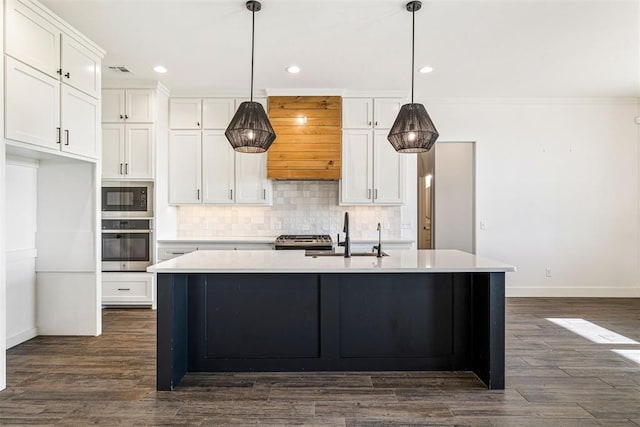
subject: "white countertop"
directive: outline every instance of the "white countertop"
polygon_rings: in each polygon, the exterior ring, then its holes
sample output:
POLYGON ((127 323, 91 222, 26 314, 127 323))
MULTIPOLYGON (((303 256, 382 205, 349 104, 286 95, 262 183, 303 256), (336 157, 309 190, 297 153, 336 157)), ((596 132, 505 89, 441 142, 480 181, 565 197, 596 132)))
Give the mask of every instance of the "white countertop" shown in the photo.
POLYGON ((356 257, 346 258, 335 256, 306 257, 304 251, 229 251, 196 251, 149 267, 147 271, 161 273, 200 273, 205 272, 220 273, 392 273, 443 272, 514 272, 516 267, 456 250, 385 250, 390 256, 381 258, 371 257, 356 257))

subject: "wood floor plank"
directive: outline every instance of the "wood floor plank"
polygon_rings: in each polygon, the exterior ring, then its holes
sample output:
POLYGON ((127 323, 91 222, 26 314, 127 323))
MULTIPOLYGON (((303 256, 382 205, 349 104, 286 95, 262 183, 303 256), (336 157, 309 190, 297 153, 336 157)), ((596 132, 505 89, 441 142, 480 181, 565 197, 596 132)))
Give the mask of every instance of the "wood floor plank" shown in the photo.
POLYGON ((640 365, 611 351, 617 349, 640 350, 640 344, 617 345, 596 343, 551 322, 547 318, 581 318, 640 343, 640 299, 587 299, 531 298, 506 300, 506 390, 487 390, 470 372, 197 373, 189 373, 174 392, 155 391, 155 360, 156 312, 146 309, 107 309, 103 311, 103 335, 98 337, 38 337, 7 351, 8 388, 0 393, 0 425, 135 425, 172 426, 263 425, 391 426, 428 425, 548 427, 640 426, 640 365))

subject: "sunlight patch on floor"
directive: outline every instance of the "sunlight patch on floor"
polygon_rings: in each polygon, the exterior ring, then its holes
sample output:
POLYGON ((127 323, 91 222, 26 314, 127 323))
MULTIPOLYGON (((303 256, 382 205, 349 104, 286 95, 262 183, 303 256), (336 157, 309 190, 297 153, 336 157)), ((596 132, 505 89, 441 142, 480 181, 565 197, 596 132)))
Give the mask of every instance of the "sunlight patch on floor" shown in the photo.
POLYGON ((595 343, 602 344, 639 344, 638 342, 588 321, 581 318, 547 318, 548 321, 565 328, 595 343))

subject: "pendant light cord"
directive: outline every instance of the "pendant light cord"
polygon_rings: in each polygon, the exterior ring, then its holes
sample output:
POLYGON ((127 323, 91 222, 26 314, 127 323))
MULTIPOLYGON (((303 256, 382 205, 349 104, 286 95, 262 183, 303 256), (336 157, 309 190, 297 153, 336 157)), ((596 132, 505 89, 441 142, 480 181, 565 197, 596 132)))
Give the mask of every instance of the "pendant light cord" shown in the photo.
POLYGON ((415 66, 414 61, 415 63, 415 6, 412 10, 412 52, 411 75, 411 103, 414 104, 414 79, 415 69, 414 71, 415 66))
POLYGON ((253 91, 254 69, 254 45, 255 23, 255 8, 256 7, 252 8, 252 38, 251 59, 251 84, 250 101, 253 102, 253 91))

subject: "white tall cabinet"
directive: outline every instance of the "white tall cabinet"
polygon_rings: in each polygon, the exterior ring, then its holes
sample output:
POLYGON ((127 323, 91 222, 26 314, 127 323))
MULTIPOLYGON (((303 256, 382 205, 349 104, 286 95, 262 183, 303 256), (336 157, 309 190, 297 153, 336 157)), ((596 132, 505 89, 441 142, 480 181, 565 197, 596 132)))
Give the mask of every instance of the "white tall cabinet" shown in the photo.
POLYGON ((343 107, 342 178, 340 188, 340 204, 345 205, 403 205, 405 200, 405 168, 406 156, 396 152, 386 138, 400 108, 401 98, 343 98, 343 107))
MULTIPOLYGON (((237 108, 244 99, 228 98, 207 98, 203 99, 181 98, 172 98, 170 102, 170 121, 172 128, 169 144, 169 202, 174 205, 193 204, 224 205, 238 204, 257 205, 271 205, 271 182, 267 179, 266 154, 238 153, 234 151, 225 136, 224 132, 237 108)), ((266 107, 266 99, 256 99, 262 103, 266 107)))
POLYGON ((142 180, 153 180, 154 176, 154 98, 154 89, 104 89, 103 93, 102 126, 102 137, 103 143, 102 150, 103 179, 142 180))
MULTIPOLYGON (((10 177, 6 185, 19 194, 28 194, 36 200, 34 211, 36 228, 28 233, 33 240, 33 261, 29 271, 19 272, 35 277, 35 335, 101 335, 99 214, 100 163, 101 149, 100 131, 101 63, 105 51, 35 0, 5 0, 3 4, 4 84, 4 147, 11 162, 31 162, 36 165, 35 188, 28 188, 23 180, 10 177)), ((5 301, 14 310, 20 310, 23 299, 5 301)), ((20 226, 13 217, 7 228, 20 226)), ((8 202, 2 194, 1 204, 8 202)), ((8 273, 0 268, 0 273, 4 276, 8 273)), ((16 345, 21 339, 12 341, 16 345)))

